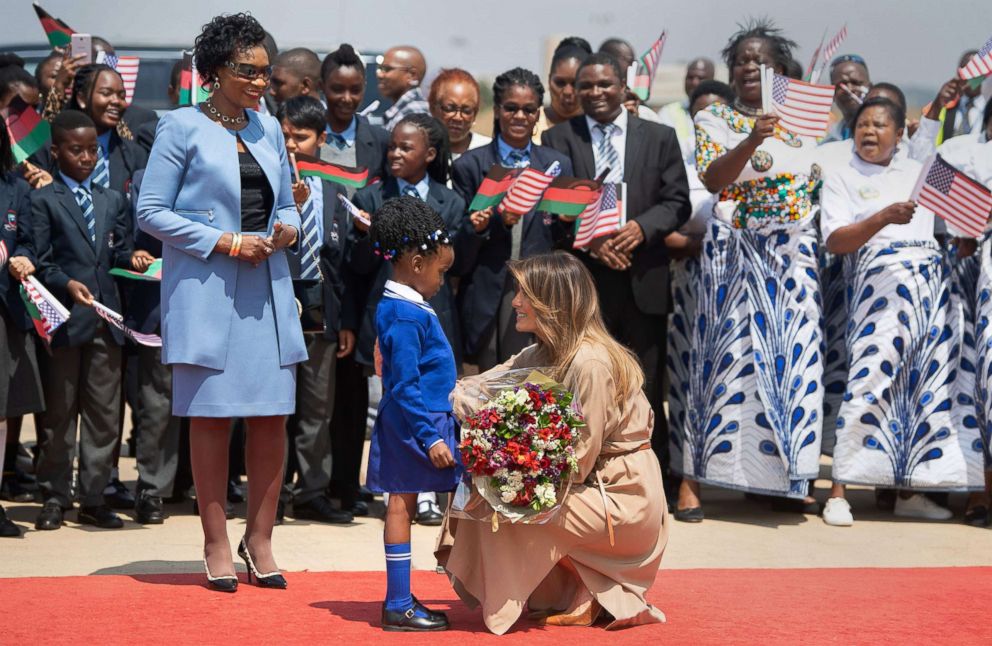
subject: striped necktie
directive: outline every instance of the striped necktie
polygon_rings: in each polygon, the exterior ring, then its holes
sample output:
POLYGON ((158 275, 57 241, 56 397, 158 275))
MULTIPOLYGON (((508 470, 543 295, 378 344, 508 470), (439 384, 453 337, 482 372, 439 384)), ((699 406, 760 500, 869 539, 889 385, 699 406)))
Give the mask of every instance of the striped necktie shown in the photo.
POLYGON ((409 184, 402 190, 404 195, 416 198, 421 200, 421 196, 415 185, 409 184))
POLYGON ((339 150, 344 150, 347 146, 347 142, 344 137, 340 134, 331 132, 330 137, 335 147, 339 150))
POLYGON ((300 280, 320 280, 319 258, 321 243, 318 228, 316 211, 313 200, 313 186, 311 186, 311 193, 304 204, 301 215, 303 237, 301 249, 300 269, 300 280))
POLYGON ((90 239, 91 244, 95 247, 96 240, 95 229, 95 219, 93 202, 90 193, 82 185, 72 189, 77 203, 81 209, 90 239))
POLYGON ((507 155, 505 161, 509 168, 524 168, 529 166, 529 156, 526 152, 517 150, 512 150, 507 155))
POLYGON ((97 160, 92 176, 92 182, 104 188, 109 188, 110 179, 109 166, 106 154, 102 146, 98 145, 97 160))
POLYGON ((622 181, 623 173, 618 153, 612 142, 612 134, 620 129, 614 124, 611 123, 607 124, 597 124, 596 127, 603 135, 598 147, 598 153, 596 156, 596 177, 600 176, 605 169, 610 168, 609 174, 604 181, 608 183, 613 183, 622 181))

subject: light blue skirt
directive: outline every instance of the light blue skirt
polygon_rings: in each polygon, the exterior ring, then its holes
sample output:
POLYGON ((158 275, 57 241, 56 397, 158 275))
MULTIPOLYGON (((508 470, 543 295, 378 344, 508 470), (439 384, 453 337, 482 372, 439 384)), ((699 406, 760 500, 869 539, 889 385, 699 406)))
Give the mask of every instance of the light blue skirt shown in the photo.
MULTIPOLYGON (((272 286, 267 262, 256 268, 246 263, 239 270, 234 296, 234 314, 229 322, 228 348, 225 369, 219 370, 188 364, 173 364, 173 414, 177 416, 198 417, 246 417, 288 415, 295 412, 296 392, 296 365, 281 366, 276 320, 273 309, 272 286)), ((204 321, 204 325, 221 324, 221 321, 204 321)))

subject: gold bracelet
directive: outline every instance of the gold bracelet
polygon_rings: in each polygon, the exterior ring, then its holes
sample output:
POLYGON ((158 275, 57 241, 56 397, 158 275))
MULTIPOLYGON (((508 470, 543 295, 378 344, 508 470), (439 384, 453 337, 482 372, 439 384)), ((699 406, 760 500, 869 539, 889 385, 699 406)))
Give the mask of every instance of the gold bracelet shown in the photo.
POLYGON ((242 243, 242 235, 239 233, 232 233, 232 238, 231 247, 229 251, 229 256, 233 257, 237 257, 239 255, 242 243))

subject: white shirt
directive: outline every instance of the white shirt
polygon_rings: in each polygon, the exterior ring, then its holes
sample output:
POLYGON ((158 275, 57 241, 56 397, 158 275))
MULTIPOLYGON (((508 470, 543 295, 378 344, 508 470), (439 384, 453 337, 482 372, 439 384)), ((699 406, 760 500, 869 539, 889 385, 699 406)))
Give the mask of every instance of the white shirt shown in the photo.
MULTIPOLYGON (((627 110, 622 108, 619 115, 612 123, 619 128, 613 131, 611 141, 618 155, 621 173, 623 173, 623 166, 625 161, 626 139, 626 133, 628 125, 628 114, 627 110)), ((598 165, 599 159, 599 146, 603 139, 603 132, 598 128, 599 122, 586 115, 586 120, 591 136, 591 141, 594 159, 598 165)))
MULTIPOLYGON (((888 166, 867 163, 855 154, 847 165, 829 174, 824 182, 821 198, 821 215, 820 226, 824 242, 840 228, 864 221, 891 204, 909 200, 922 169, 922 164, 905 156, 895 155, 888 166)), ((917 205, 912 221, 904 225, 887 225, 870 239, 868 245, 885 245, 895 242, 918 241, 934 241, 934 212, 917 205)))

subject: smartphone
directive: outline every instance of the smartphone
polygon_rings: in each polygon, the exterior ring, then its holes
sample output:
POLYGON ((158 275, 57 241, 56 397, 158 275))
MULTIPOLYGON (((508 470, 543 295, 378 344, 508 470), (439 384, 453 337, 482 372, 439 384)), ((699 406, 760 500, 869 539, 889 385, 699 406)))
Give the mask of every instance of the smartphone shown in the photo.
POLYGON ((80 55, 85 55, 79 64, 88 64, 92 63, 92 38, 90 34, 75 33, 71 35, 70 46, 70 56, 73 58, 80 55))

